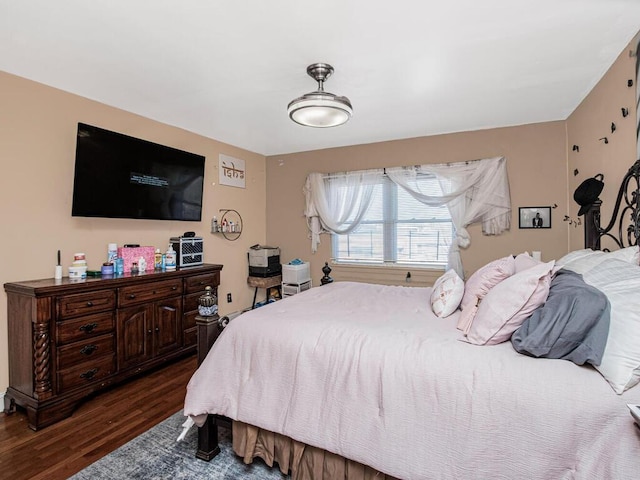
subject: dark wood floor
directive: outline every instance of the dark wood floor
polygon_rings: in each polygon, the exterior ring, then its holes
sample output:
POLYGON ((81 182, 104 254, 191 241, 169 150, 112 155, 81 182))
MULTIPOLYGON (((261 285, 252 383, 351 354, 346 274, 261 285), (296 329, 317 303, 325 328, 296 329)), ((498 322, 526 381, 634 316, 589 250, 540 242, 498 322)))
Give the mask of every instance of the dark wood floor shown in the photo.
POLYGON ((83 402, 71 417, 36 432, 28 428, 25 412, 21 410, 11 415, 2 414, 0 424, 0 478, 16 480, 27 479, 37 480, 41 479, 54 480, 67 478, 173 414, 182 408, 187 384, 197 364, 195 355, 113 388, 83 402))

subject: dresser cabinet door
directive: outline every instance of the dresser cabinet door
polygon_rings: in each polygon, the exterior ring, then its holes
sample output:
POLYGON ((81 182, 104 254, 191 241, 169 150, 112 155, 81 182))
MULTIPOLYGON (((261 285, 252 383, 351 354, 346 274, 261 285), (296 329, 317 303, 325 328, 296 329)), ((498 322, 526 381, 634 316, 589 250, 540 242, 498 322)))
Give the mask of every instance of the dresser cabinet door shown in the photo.
POLYGON ((152 358, 153 352, 153 321, 155 305, 151 304, 145 304, 118 310, 117 318, 118 356, 118 370, 127 369, 138 365, 152 358))
POLYGON ((154 323, 154 356, 167 354, 182 347, 182 310, 181 308, 182 298, 178 297, 156 303, 154 323))

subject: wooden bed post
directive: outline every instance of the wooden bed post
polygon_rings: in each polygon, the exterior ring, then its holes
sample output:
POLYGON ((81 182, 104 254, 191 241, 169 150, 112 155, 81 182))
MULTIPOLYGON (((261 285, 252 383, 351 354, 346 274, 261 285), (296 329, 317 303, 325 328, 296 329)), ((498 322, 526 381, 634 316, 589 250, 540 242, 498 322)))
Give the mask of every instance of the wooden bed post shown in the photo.
POLYGON ((600 250, 601 246, 600 237, 601 239, 600 226, 600 209, 603 202, 599 199, 592 204, 584 215, 584 242, 585 248, 590 248, 594 250, 600 250))
MULTIPOLYGON (((198 366, 201 365, 210 349, 214 344, 223 328, 220 321, 218 314, 211 316, 196 316, 197 334, 198 343, 197 344, 198 366)), ((198 427, 198 448, 196 453, 196 457, 203 460, 209 461, 213 458, 221 451, 218 442, 218 432, 215 415, 208 415, 205 423, 202 427, 198 427)))

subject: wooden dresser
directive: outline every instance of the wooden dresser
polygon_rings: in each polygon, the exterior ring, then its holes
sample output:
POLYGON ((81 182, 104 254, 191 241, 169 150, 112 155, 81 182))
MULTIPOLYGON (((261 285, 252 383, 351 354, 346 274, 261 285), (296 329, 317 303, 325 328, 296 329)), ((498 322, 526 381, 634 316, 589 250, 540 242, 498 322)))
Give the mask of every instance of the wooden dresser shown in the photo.
POLYGON ((68 417, 82 400, 89 395, 132 376, 196 351, 197 335, 196 322, 198 299, 209 285, 217 295, 222 265, 205 265, 168 272, 150 272, 140 275, 125 275, 112 278, 90 278, 78 281, 47 279, 4 284, 8 307, 9 384, 5 396, 5 412, 12 413, 18 405, 27 409, 29 428, 36 430, 68 417))

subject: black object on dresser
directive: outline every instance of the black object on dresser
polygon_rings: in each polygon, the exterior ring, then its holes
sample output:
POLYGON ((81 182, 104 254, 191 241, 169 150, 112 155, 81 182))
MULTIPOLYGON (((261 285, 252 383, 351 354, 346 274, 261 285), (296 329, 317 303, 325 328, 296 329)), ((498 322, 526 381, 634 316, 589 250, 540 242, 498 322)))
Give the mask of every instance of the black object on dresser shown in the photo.
POLYGON ((133 376, 196 351, 198 299, 209 285, 217 294, 222 266, 205 264, 168 272, 150 272, 140 275, 127 275, 110 278, 94 278, 78 281, 47 279, 4 284, 7 295, 9 355, 9 386, 5 395, 5 412, 12 413, 17 405, 26 408, 29 427, 36 430, 70 416, 78 404, 87 396, 133 376))

